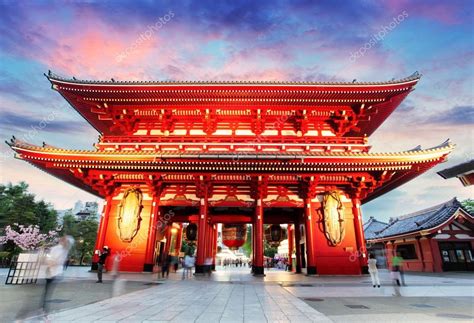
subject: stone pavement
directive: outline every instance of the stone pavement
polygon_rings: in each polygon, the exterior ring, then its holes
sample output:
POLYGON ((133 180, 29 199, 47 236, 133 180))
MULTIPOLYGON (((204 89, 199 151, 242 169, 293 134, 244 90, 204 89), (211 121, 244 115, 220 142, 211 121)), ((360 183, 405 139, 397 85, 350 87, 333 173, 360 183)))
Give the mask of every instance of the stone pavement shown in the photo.
MULTIPOLYGON (((54 314, 49 316, 52 322, 69 322, 73 321, 82 322, 114 322, 118 321, 129 322, 237 322, 331 322, 327 317, 286 291, 278 285, 217 283, 208 281, 169 281, 163 285, 125 295, 104 301, 54 314)), ((39 319, 34 318, 28 321, 38 321, 39 319)))
MULTIPOLYGON (((267 271, 265 277, 253 277, 247 268, 230 268, 213 273, 211 277, 194 277, 189 280, 181 281, 181 273, 171 273, 169 280, 160 280, 161 284, 142 290, 90 304, 57 312, 49 316, 50 322, 105 322, 232 322, 384 322, 409 322, 428 321, 432 322, 473 321, 474 274, 470 273, 416 274, 406 274, 407 286, 401 288, 402 297, 392 297, 393 289, 388 271, 380 271, 382 288, 372 288, 369 276, 337 276, 311 277, 274 270, 267 271)), ((124 279, 155 285, 157 281, 157 275, 132 273, 120 275, 124 279)), ((87 281, 96 276, 84 269, 74 269, 67 272, 65 280, 87 281)), ((43 321, 43 317, 31 317, 27 322, 43 321)), ((105 285, 114 283, 109 276, 105 275, 105 285)))

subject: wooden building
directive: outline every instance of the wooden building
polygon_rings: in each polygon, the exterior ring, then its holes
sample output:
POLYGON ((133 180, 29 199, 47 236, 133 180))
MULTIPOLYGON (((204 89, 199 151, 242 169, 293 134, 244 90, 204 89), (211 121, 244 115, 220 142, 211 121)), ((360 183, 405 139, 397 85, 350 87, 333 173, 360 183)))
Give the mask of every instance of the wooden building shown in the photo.
POLYGON ((404 269, 408 271, 431 272, 454 271, 474 271, 474 217, 466 211, 455 197, 454 199, 427 209, 392 219, 388 225, 371 218, 364 226, 367 243, 367 249, 379 256, 378 259, 386 259, 388 268, 391 268, 392 258, 396 253, 400 253, 404 260, 404 269))
POLYGON ((290 249, 296 252, 296 271, 311 274, 360 274, 366 269, 367 259, 360 206, 405 183, 446 159, 454 146, 447 141, 436 147, 423 150, 418 148, 396 153, 371 153, 367 138, 379 127, 414 88, 421 76, 417 73, 403 79, 384 82, 161 82, 91 81, 64 78, 51 74, 46 75, 52 86, 101 135, 94 151, 70 150, 47 145, 39 146, 13 138, 9 144, 19 158, 69 183, 105 199, 97 241, 96 250, 106 245, 122 256, 121 271, 151 271, 158 258, 173 252, 184 227, 191 223, 197 228, 197 250, 196 273, 208 270, 208 259, 215 261, 217 246, 217 224, 253 224, 253 274, 264 274, 263 255, 264 224, 289 224, 290 249))

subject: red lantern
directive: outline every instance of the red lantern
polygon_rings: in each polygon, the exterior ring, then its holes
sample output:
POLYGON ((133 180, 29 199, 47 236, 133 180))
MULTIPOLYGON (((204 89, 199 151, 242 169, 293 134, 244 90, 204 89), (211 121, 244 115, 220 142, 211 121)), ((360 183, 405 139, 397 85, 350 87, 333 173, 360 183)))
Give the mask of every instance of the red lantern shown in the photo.
POLYGON ((223 239, 222 240, 223 244, 231 249, 235 250, 242 246, 245 243, 247 234, 247 224, 223 224, 222 229, 222 235, 223 239))
POLYGON ((280 242, 285 239, 286 239, 286 230, 283 229, 280 225, 274 224, 265 228, 265 237, 267 241, 271 246, 275 247, 279 246, 280 242))

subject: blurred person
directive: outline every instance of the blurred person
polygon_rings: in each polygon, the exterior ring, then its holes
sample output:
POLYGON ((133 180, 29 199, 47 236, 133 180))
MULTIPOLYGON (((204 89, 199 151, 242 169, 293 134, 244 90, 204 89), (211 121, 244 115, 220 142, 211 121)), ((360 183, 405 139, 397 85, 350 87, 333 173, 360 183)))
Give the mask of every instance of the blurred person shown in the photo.
POLYGON ((182 278, 183 280, 189 277, 191 277, 192 273, 192 269, 194 266, 195 262, 194 257, 190 254, 186 254, 183 264, 183 274, 182 278))
POLYGON ((50 310, 49 302, 55 288, 60 278, 63 273, 65 263, 68 257, 69 252, 74 243, 74 239, 70 236, 64 236, 59 239, 59 243, 51 249, 44 259, 44 262, 46 266, 46 283, 41 302, 43 311, 48 314, 50 310))
POLYGON ((168 255, 163 258, 162 267, 162 278, 165 278, 165 274, 166 274, 166 278, 170 277, 169 276, 169 270, 170 264, 172 260, 172 256, 168 254, 168 255))
POLYGON ((211 257, 207 257, 207 259, 206 257, 204 263, 205 269, 205 273, 209 276, 211 275, 212 269, 212 259, 211 257))
POLYGON ((64 270, 68 270, 67 269, 71 262, 71 258, 68 257, 65 262, 64 265, 64 270))
POLYGON ((176 273, 179 267, 179 264, 178 257, 174 256, 172 261, 173 263, 173 267, 174 273, 176 273))
POLYGON ((377 262, 373 253, 372 252, 369 256, 368 265, 368 270, 371 277, 372 282, 374 289, 377 285, 378 288, 380 288, 380 283, 377 265, 377 262))
POLYGON ((113 261, 111 273, 113 279, 112 296, 113 297, 119 296, 122 292, 124 288, 125 280, 121 278, 119 273, 120 267, 121 256, 117 251, 114 257, 113 256, 113 261))
POLYGON ((99 259, 98 264, 98 268, 97 273, 98 279, 96 283, 102 283, 102 279, 104 267, 106 262, 106 260, 110 253, 108 246, 104 246, 102 251, 98 251, 99 259))
POLYGON ((398 272, 396 281, 398 286, 402 285, 405 286, 405 284, 403 272, 403 257, 402 257, 400 252, 397 252, 395 256, 392 258, 392 272, 398 272))

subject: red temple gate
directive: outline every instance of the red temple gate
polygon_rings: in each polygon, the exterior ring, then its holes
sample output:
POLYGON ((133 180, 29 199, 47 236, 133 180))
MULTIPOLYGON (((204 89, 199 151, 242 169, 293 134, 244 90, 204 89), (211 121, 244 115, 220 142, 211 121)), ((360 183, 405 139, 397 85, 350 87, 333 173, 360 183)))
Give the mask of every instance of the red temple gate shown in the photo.
POLYGON ((9 143, 18 157, 80 188, 105 199, 96 245, 96 250, 105 245, 122 255, 121 271, 151 271, 158 255, 176 252, 180 242, 172 244, 173 238, 181 241, 182 223, 195 223, 198 229, 196 273, 206 271, 206 258, 214 259, 217 248, 217 223, 237 224, 250 222, 253 226, 253 274, 263 274, 263 224, 289 224, 290 248, 295 249, 297 273, 303 268, 307 274, 360 274, 365 270, 367 261, 360 205, 377 197, 412 179, 445 159, 453 147, 449 142, 423 151, 418 148, 398 153, 370 153, 367 139, 414 88, 420 77, 417 73, 407 78, 388 82, 354 83, 265 82, 107 82, 71 80, 48 74, 51 84, 101 135, 94 151, 60 149, 47 145, 37 146, 14 139, 9 143))

